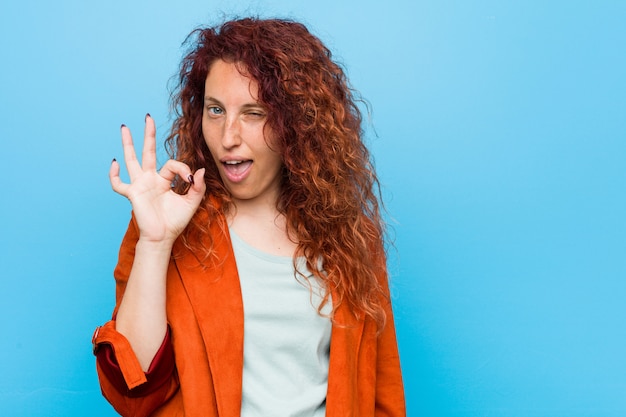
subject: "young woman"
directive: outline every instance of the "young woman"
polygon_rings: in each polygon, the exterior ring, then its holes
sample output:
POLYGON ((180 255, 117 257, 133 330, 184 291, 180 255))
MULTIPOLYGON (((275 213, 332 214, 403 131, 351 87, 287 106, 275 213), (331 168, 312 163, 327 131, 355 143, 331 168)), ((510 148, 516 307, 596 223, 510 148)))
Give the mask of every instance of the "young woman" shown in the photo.
POLYGON ((116 305, 112 320, 95 331, 94 347, 102 390, 115 409, 123 416, 405 416, 403 387, 388 289, 383 238, 384 226, 379 210, 377 179, 361 137, 361 116, 342 69, 332 61, 330 51, 302 25, 293 21, 246 18, 192 33, 192 48, 183 61, 175 101, 178 114, 167 142, 172 158, 157 172, 154 120, 147 114, 141 163, 137 160, 130 131, 122 124, 121 134, 130 184, 120 181, 120 166, 114 159, 110 172, 112 188, 132 202, 133 216, 122 243, 116 270, 116 305))

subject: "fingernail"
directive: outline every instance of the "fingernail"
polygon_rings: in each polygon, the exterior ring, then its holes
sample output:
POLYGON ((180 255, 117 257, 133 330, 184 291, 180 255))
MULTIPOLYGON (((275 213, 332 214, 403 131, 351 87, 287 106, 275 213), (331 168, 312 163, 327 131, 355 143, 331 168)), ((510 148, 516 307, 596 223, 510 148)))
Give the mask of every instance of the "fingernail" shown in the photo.
POLYGON ((187 178, 189 183, 192 185, 194 185, 194 178, 192 174, 189 174, 187 178))
POLYGON ((120 129, 126 127, 126 125, 125 124, 121 124, 120 129))
POLYGON ((116 158, 113 158, 111 163, 112 163, 116 162, 116 158))
POLYGON ((145 121, 146 120, 150 117, 151 117, 150 113, 147 113, 145 117, 145 121))

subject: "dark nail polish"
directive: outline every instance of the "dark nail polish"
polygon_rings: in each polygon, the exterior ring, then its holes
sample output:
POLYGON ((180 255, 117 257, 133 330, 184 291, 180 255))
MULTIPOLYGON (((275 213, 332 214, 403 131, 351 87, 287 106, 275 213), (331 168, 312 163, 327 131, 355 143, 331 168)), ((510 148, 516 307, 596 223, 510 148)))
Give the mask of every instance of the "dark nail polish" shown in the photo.
POLYGON ((192 185, 194 185, 194 178, 192 174, 189 174, 187 178, 189 183, 192 185))
POLYGON ((113 158, 111 163, 112 163, 116 162, 116 158, 113 158))
POLYGON ((126 125, 125 124, 121 124, 120 129, 126 127, 126 125))
POLYGON ((147 113, 145 117, 145 121, 146 120, 150 117, 151 119, 151 117, 150 113, 147 113))

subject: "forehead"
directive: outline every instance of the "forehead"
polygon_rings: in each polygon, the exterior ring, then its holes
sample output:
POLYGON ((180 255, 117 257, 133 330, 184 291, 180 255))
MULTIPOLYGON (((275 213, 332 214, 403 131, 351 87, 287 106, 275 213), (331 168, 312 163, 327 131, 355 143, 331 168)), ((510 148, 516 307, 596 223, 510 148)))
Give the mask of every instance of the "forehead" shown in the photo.
POLYGON ((210 67, 205 82, 205 96, 209 96, 221 99, 231 98, 234 99, 258 101, 258 83, 247 75, 240 65, 222 60, 216 60, 210 67))

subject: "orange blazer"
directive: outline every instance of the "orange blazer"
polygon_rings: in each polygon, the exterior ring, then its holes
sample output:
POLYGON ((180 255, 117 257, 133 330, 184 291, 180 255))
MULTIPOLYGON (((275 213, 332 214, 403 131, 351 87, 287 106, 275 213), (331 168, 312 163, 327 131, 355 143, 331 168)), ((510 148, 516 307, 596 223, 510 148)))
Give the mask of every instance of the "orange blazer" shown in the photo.
MULTIPOLYGON (((201 266, 194 254, 178 241, 175 245, 167 276, 167 313, 175 359, 176 370, 169 380, 157 390, 143 397, 130 397, 116 390, 98 366, 98 373, 103 395, 122 416, 240 417, 242 386, 244 320, 242 298, 236 264, 228 231, 215 221, 211 225, 213 241, 221 262, 209 268, 201 266)), ((343 303, 336 310, 331 336, 326 412, 327 417, 398 417, 406 415, 403 386, 391 305, 387 306, 387 326, 378 334, 375 322, 367 318, 356 318, 343 303)), ((115 330, 114 320, 97 329, 94 339, 94 347, 102 343, 111 344, 127 385, 131 389, 144 383, 146 378, 128 341, 115 330)), ((132 218, 120 248, 119 259, 114 274, 116 281, 116 311, 119 306, 133 262, 135 246, 138 239, 138 228, 132 218)))

